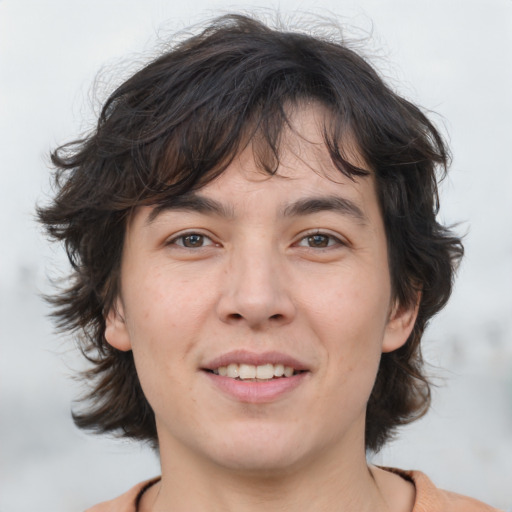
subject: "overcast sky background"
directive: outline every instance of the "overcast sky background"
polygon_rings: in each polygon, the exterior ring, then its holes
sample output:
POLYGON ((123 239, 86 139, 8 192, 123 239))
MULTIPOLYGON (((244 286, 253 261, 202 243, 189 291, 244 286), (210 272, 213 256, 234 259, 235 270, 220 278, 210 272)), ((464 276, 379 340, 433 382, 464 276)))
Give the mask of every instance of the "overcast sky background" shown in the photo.
POLYGON ((512 0, 291 0, 229 3, 223 1, 105 0, 0 0, 0 483, 0 512, 79 510, 127 490, 132 484, 159 473, 156 457, 136 445, 93 437, 76 431, 69 416, 70 404, 81 388, 69 378, 79 366, 70 341, 53 333, 47 307, 39 298, 39 292, 49 291, 48 274, 55 275, 55 268, 66 269, 61 250, 47 244, 33 220, 35 202, 44 203, 50 191, 48 157, 51 148, 72 139, 90 126, 98 103, 92 100, 91 87, 98 70, 104 68, 100 84, 100 99, 122 78, 127 63, 140 62, 154 53, 155 44, 177 30, 222 13, 266 7, 280 12, 285 20, 296 11, 339 16, 348 36, 367 39, 363 50, 406 97, 437 114, 432 118, 449 136, 454 157, 451 174, 443 185, 441 218, 448 223, 460 222, 459 232, 466 232, 466 255, 451 304, 433 322, 425 338, 425 352, 439 387, 435 392, 433 409, 426 418, 402 431, 401 437, 375 458, 378 463, 426 471, 439 486, 469 494, 503 508, 512 506, 512 241, 512 174, 510 153, 512 144, 512 0))

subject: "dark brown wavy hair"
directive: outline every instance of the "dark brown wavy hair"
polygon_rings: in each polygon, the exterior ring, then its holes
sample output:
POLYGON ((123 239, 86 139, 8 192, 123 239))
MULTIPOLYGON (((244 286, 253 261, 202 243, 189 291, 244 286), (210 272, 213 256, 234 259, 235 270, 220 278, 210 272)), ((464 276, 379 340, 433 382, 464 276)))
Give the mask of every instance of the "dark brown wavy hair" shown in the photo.
POLYGON ((395 93, 363 58, 341 41, 270 28, 255 19, 235 14, 215 19, 206 29, 169 49, 125 81, 106 101, 94 130, 86 137, 60 147, 50 155, 55 168, 56 196, 50 205, 38 208, 38 215, 51 238, 63 242, 72 267, 68 282, 51 298, 59 329, 74 332, 91 365, 84 375, 91 387, 83 408, 73 414, 76 425, 103 433, 112 432, 158 445, 154 414, 141 389, 131 352, 119 352, 105 341, 105 317, 118 293, 123 242, 127 218, 138 205, 155 205, 201 187, 220 174, 250 141, 259 140, 258 164, 269 173, 275 172, 279 163, 279 137, 283 127, 289 123, 286 106, 299 106, 304 101, 315 101, 326 106, 330 114, 325 122, 324 139, 336 168, 351 179, 363 179, 370 172, 349 163, 342 145, 348 134, 376 178, 378 196, 385 225, 394 298, 403 306, 414 305, 421 290, 418 318, 406 345, 393 352, 383 354, 373 390, 367 406, 366 447, 376 452, 397 427, 424 415, 430 403, 430 387, 423 370, 420 341, 428 320, 445 305, 451 293, 455 267, 463 252, 461 240, 437 222, 438 202, 437 182, 446 172, 450 154, 439 132, 419 108, 395 93))

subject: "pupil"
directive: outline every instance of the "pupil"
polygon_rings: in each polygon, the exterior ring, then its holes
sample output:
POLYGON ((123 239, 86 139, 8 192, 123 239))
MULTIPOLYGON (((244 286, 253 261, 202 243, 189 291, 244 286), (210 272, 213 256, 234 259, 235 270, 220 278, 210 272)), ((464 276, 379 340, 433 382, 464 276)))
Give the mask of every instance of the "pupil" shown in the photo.
POLYGON ((327 247, 328 243, 328 239, 326 236, 322 235, 312 235, 314 236, 310 236, 308 240, 310 245, 316 247, 327 247))
POLYGON ((187 235, 184 239, 184 245, 187 247, 199 247, 202 245, 203 241, 203 235, 199 235, 195 234, 197 235, 187 235))

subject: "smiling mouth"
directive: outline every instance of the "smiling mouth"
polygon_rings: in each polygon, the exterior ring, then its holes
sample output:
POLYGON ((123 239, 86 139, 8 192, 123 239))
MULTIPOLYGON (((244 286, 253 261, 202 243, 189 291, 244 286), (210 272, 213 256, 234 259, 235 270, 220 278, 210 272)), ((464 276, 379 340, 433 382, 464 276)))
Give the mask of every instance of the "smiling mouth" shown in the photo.
POLYGON ((232 363, 226 366, 222 366, 208 371, 216 375, 242 381, 257 382, 264 382, 284 378, 288 378, 303 372, 303 370, 296 370, 292 367, 281 364, 270 364, 256 365, 232 363))

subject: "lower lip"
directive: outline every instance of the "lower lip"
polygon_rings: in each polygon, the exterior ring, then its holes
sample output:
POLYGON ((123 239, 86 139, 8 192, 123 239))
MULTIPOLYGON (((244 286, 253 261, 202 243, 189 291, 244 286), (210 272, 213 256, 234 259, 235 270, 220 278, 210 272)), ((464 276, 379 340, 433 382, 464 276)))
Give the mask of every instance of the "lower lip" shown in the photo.
POLYGON ((238 401, 245 403, 267 403, 275 401, 298 387, 303 382, 309 372, 302 372, 289 377, 279 378, 267 381, 258 382, 238 380, 208 372, 204 372, 213 384, 225 394, 238 401))

